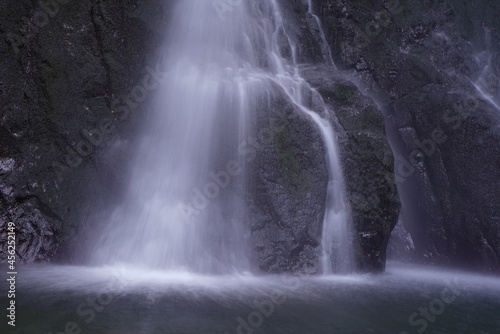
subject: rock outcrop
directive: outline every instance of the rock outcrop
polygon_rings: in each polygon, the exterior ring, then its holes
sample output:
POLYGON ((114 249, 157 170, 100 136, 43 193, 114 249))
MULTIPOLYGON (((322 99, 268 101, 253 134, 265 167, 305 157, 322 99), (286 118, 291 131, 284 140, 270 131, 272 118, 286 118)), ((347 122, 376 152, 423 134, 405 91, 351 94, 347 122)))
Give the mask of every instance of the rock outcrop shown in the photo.
POLYGON ((396 157, 396 179, 403 205, 402 222, 414 241, 416 257, 424 262, 464 267, 485 271, 500 271, 500 161, 499 128, 500 110, 496 101, 500 98, 499 57, 500 24, 496 16, 500 9, 498 2, 483 1, 373 1, 330 0, 326 1, 313 1, 315 9, 323 23, 326 39, 330 46, 334 60, 341 69, 349 70, 374 98, 384 111, 388 134, 396 157))
POLYGON ((307 118, 276 90, 270 102, 263 100, 256 109, 258 113, 256 120, 257 138, 261 137, 259 150, 255 150, 256 159, 248 165, 248 186, 249 210, 251 225, 251 246, 255 255, 255 261, 262 271, 274 273, 285 272, 317 273, 319 269, 320 243, 326 200, 326 186, 328 182, 324 143, 320 133, 311 120, 307 118))

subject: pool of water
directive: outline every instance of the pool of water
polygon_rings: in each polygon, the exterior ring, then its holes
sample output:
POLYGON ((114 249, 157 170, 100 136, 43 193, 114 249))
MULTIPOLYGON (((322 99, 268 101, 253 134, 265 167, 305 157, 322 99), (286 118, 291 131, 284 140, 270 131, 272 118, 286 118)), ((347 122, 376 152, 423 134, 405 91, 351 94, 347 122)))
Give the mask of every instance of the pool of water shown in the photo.
POLYGON ((5 280, 1 283, 2 329, 1 333, 32 334, 85 334, 162 334, 166 333, 199 334, 265 333, 270 334, 290 333, 311 334, 353 333, 400 334, 424 333, 491 334, 500 333, 500 278, 391 263, 385 274, 317 277, 261 276, 244 275, 234 276, 201 276, 181 272, 171 273, 146 271, 140 268, 118 267, 99 268, 49 265, 32 265, 19 268, 16 287, 16 327, 7 326, 5 312, 7 284, 5 280))

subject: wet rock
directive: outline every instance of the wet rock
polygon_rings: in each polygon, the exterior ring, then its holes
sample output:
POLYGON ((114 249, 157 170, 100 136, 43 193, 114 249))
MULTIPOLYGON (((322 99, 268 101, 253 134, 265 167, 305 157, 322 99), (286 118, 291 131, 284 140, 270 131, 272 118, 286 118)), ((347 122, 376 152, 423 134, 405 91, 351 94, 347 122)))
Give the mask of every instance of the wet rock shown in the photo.
POLYGON ((276 90, 276 95, 269 101, 262 100, 259 104, 255 126, 258 135, 267 133, 271 134, 262 142, 260 147, 256 152, 255 158, 249 165, 248 179, 251 229, 251 242, 256 263, 262 271, 271 273, 290 272, 309 274, 318 272, 321 234, 326 198, 326 187, 328 180, 325 157, 325 149, 320 133, 311 120, 303 116, 302 112, 296 109, 276 90))
POLYGON ((306 75, 330 107, 332 112, 331 119, 336 126, 342 155, 344 174, 346 181, 347 194, 351 208, 352 222, 355 234, 356 256, 359 270, 366 271, 382 271, 385 267, 386 249, 390 234, 396 223, 400 207, 399 198, 395 183, 393 164, 394 160, 386 135, 383 115, 381 111, 371 98, 363 95, 354 83, 331 70, 322 69, 319 76, 313 72, 306 75))
MULTIPOLYGON (((500 10, 498 3, 486 1, 475 2, 461 1, 332 1, 315 2, 337 65, 343 69, 354 69, 354 74, 371 94, 376 97, 384 113, 389 138, 396 157, 396 180, 403 203, 402 219, 415 244, 415 257, 424 262, 464 267, 484 271, 500 271, 500 235, 498 186, 500 178, 499 111, 480 94, 470 82, 478 79, 485 67, 477 55, 486 52, 493 55, 499 52, 500 24, 493 14, 500 10)), ((489 58, 489 73, 486 87, 494 89, 499 77, 497 56, 489 58)))
POLYGON ((61 220, 52 212, 35 198, 29 198, 31 199, 19 200, 14 208, 10 210, 6 210, 1 216, 2 220, 0 227, 1 245, 0 252, 0 258, 5 259, 8 257, 7 248, 8 222, 13 222, 15 226, 16 250, 16 261, 28 263, 50 261, 56 252, 60 241, 61 220))
POLYGON ((387 251, 387 256, 388 260, 392 260, 406 262, 411 262, 415 260, 415 247, 411 236, 405 228, 402 221, 400 219, 391 233, 391 237, 388 244, 387 251))

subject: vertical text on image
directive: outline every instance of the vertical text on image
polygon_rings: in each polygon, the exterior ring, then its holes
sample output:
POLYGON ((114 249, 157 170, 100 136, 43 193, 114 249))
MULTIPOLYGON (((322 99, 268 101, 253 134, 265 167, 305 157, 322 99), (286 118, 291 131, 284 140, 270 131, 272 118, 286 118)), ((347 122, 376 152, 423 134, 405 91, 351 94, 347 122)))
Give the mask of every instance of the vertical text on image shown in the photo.
POLYGON ((7 234, 8 240, 7 244, 8 262, 7 283, 8 281, 8 292, 7 296, 9 301, 7 311, 8 325, 15 327, 16 313, 15 297, 16 289, 16 278, 17 274, 16 269, 16 240, 15 223, 9 221, 7 229, 8 233, 7 234))

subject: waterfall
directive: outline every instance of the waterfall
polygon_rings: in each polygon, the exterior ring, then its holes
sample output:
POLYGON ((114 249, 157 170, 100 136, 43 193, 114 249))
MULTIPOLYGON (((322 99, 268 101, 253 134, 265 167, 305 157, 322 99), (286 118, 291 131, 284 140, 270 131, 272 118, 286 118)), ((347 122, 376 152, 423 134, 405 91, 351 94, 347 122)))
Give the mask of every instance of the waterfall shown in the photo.
POLYGON ((336 67, 335 63, 334 63, 331 51, 331 49, 327 40, 322 26, 321 21, 318 16, 314 14, 313 9, 313 5, 312 0, 308 0, 308 14, 312 16, 313 17, 319 33, 319 36, 321 40, 321 44, 320 46, 324 57, 330 66, 336 67))
POLYGON ((155 98, 133 166, 129 188, 124 202, 114 210, 100 239, 93 260, 95 264, 115 264, 122 263, 164 270, 184 270, 207 274, 221 274, 250 271, 247 248, 249 219, 245 204, 245 157, 238 153, 238 147, 252 131, 250 124, 256 108, 255 101, 272 93, 272 86, 281 88, 284 94, 297 110, 316 124, 325 142, 329 179, 322 239, 322 267, 324 273, 345 272, 352 270, 353 255, 351 243, 350 219, 335 132, 327 117, 332 114, 318 92, 301 77, 297 57, 297 47, 286 31, 281 11, 276 0, 226 3, 209 1, 182 0, 178 2, 169 31, 168 50, 165 63, 169 73, 155 98), (288 43, 289 54, 283 55, 279 43, 288 43))

